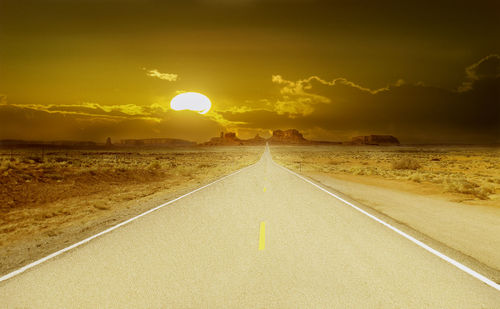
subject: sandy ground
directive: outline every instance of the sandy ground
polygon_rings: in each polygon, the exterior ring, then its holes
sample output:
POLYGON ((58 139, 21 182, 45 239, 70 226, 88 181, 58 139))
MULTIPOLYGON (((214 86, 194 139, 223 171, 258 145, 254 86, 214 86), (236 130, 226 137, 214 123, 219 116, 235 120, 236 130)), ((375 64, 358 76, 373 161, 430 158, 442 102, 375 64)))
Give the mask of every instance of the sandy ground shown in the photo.
POLYGON ((0 306, 7 307, 51 308, 56 307, 117 307, 297 308, 496 308, 500 302, 500 293, 469 275, 431 254, 378 223, 356 211, 272 163, 267 152, 257 165, 170 205, 0 284, 0 306), (258 250, 260 222, 266 222, 266 250, 258 250))
POLYGON ((0 174, 0 255, 2 259, 0 266, 0 274, 4 274, 105 229, 166 201, 257 161, 262 153, 263 147, 205 147, 201 148, 167 149, 153 149, 133 152, 129 150, 101 151, 73 151, 69 153, 63 150, 46 152, 43 162, 35 162, 29 158, 38 158, 29 150, 17 150, 11 161, 9 152, 4 154, 0 174))

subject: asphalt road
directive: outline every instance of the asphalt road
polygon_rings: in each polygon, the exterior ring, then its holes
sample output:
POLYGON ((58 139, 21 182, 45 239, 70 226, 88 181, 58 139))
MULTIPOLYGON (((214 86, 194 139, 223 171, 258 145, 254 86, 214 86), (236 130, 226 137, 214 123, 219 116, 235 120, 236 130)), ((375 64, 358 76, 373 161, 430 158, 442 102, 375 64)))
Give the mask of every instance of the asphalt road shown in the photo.
POLYGON ((31 307, 35 308, 104 307, 239 308, 500 308, 500 295, 498 291, 409 241, 393 231, 274 164, 267 150, 257 164, 97 238, 0 283, 0 308, 31 307))

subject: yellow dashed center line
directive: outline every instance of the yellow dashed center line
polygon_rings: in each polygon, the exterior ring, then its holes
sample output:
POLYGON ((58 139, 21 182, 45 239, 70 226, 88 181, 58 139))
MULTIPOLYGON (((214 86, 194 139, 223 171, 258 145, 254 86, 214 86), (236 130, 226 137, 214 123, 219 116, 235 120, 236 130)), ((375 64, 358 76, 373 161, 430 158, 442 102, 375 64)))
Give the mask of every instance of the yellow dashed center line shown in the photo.
POLYGON ((264 250, 265 248, 265 222, 261 222, 260 225, 259 243, 259 250, 264 250))
POLYGON ((264 192, 266 192, 266 188, 264 186, 263 191, 264 192))

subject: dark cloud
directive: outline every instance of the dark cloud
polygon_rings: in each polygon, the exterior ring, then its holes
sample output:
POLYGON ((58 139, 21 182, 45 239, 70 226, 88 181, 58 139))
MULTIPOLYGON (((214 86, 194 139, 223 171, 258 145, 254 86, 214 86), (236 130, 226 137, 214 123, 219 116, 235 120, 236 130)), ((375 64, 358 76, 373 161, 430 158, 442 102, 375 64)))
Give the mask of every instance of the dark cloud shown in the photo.
POLYGON ((477 62, 466 68, 466 79, 463 83, 459 88, 459 91, 467 91, 471 89, 473 85, 473 83, 479 80, 483 80, 494 79, 500 77, 500 55, 493 54, 483 58, 477 62))
POLYGON ((218 122, 195 112, 187 111, 172 112, 168 110, 162 113, 160 118, 152 118, 145 114, 130 115, 113 109, 107 112, 96 104, 94 108, 87 106, 66 106, 61 108, 51 107, 45 109, 35 106, 27 106, 0 104, 0 139, 51 140, 85 140, 104 141, 108 135, 114 139, 131 138, 173 137, 200 141, 204 141, 213 136, 217 135, 223 128, 218 122))
POLYGON ((467 74, 470 79, 479 80, 477 79, 495 78, 500 76, 500 56, 495 54, 486 57, 477 62, 466 69, 467 74))
POLYGON ((99 115, 107 117, 125 117, 130 116, 125 113, 115 109, 115 110, 106 111, 99 106, 92 106, 70 105, 54 105, 46 108, 46 110, 50 112, 62 112, 66 113, 85 114, 98 116, 99 115))
POLYGON ((354 132, 366 134, 392 134, 398 136, 405 142, 451 142, 488 143, 500 141, 500 77, 498 73, 499 55, 491 55, 467 68, 467 80, 470 84, 467 90, 455 91, 418 84, 407 84, 401 81, 381 89, 371 90, 343 79, 336 79, 332 81, 325 81, 318 77, 312 77, 297 81, 287 81, 280 77, 273 77, 273 81, 281 86, 281 96, 271 110, 258 110, 242 112, 226 112, 221 114, 229 121, 240 122, 239 127, 268 128, 292 127, 314 132, 313 127, 324 132, 323 136, 332 137, 326 132, 338 132, 338 138, 345 138, 345 132, 354 132))

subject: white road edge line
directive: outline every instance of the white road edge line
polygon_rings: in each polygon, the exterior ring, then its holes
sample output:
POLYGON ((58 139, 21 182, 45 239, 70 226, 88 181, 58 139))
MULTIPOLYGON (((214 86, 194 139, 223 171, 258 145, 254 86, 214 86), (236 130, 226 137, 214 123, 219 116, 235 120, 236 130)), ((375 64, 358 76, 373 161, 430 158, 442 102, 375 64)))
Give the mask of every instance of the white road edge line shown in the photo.
POLYGON ((409 235, 387 223, 349 202, 335 194, 328 191, 320 186, 300 175, 283 166, 280 165, 273 161, 272 162, 276 165, 291 173, 305 181, 309 183, 353 208, 374 220, 378 222, 404 237, 419 246, 449 263, 479 280, 500 292, 500 285, 488 278, 471 269, 455 260, 438 251, 434 249, 422 242, 409 235))
POLYGON ((94 239, 98 237, 108 233, 133 221, 137 219, 155 211, 163 207, 173 203, 183 198, 201 190, 205 188, 221 181, 227 178, 237 174, 243 171, 256 165, 257 163, 248 166, 230 174, 222 177, 212 182, 176 198, 140 214, 134 217, 120 223, 85 239, 67 247, 51 254, 36 261, 24 266, 12 272, 0 277, 0 282, 4 281, 22 273, 29 269, 30 269, 61 254, 68 251, 73 249, 94 239))

